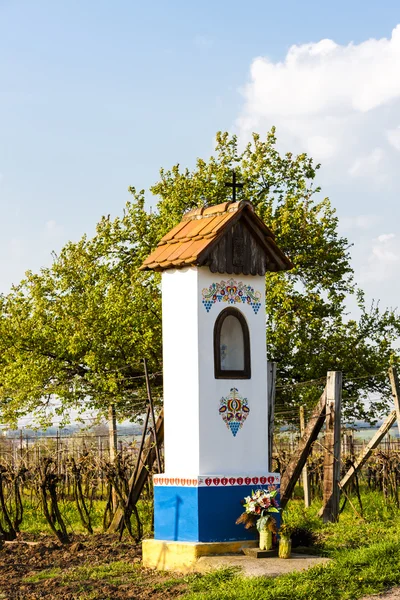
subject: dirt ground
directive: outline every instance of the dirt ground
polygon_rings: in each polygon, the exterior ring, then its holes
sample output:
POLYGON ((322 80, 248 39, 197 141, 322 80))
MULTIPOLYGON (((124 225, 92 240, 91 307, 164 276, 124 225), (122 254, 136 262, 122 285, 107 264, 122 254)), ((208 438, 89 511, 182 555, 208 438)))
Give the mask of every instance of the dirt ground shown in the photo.
POLYGON ((0 600, 33 600, 44 598, 48 600, 79 600, 160 599, 175 598, 183 593, 187 587, 183 578, 173 577, 169 574, 162 574, 141 568, 141 547, 127 541, 120 543, 113 536, 97 535, 89 537, 83 536, 75 536, 70 546, 63 546, 50 537, 44 537, 38 542, 25 537, 23 541, 7 543, 0 549, 0 600))
MULTIPOLYGON (((43 536, 40 540, 26 536, 17 542, 7 543, 0 549, 0 600, 35 600, 44 598, 48 600, 120 600, 124 599, 147 600, 167 600, 179 597, 187 590, 187 577, 157 572, 141 568, 141 546, 127 541, 119 543, 116 537, 103 535, 90 536, 74 536, 71 545, 63 546, 51 537, 43 536)), ((367 597, 362 600, 400 600, 400 587, 380 596, 367 597)))
POLYGON ((366 598, 361 599, 364 600, 400 600, 400 588, 395 588, 397 589, 392 589, 392 590, 381 595, 370 596, 366 598))

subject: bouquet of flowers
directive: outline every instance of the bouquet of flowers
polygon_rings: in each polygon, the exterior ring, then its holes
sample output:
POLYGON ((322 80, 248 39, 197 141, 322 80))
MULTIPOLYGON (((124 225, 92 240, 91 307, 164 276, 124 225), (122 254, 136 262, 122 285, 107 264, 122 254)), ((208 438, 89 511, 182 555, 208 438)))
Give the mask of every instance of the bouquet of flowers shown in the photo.
POLYGON ((256 526, 258 531, 260 532, 268 529, 274 533, 278 532, 277 531, 276 521, 272 516, 273 513, 279 513, 280 511, 277 500, 275 498, 277 494, 277 490, 273 489, 272 490, 258 489, 249 496, 244 499, 243 505, 245 512, 240 515, 235 524, 239 524, 243 523, 246 529, 256 526))

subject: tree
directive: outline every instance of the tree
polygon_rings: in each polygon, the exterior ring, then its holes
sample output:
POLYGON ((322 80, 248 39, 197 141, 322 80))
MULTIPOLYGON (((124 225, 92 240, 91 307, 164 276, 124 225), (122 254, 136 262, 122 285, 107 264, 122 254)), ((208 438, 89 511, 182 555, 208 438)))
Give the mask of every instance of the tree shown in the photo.
POLYGON ((15 423, 16 419, 25 414, 35 415, 40 422, 45 423, 51 420, 52 412, 65 415, 70 408, 82 410, 92 407, 105 413, 110 403, 115 404, 119 417, 129 417, 142 411, 145 403, 142 358, 147 355, 152 372, 160 369, 161 333, 160 295, 156 278, 138 270, 146 250, 141 241, 151 219, 143 210, 144 194, 135 194, 135 200, 127 208, 122 218, 112 221, 104 217, 97 226, 96 235, 91 239, 84 238, 77 243, 68 243, 54 260, 50 268, 41 270, 39 274, 27 273, 26 278, 7 296, 2 298, 0 327, 1 361, 0 370, 1 420, 15 423), (60 401, 54 410, 54 398, 60 401))
POLYGON ((237 138, 226 133, 217 134, 216 154, 207 162, 199 158, 193 171, 183 170, 177 165, 168 171, 161 170, 161 178, 151 191, 160 197, 154 224, 158 229, 158 239, 177 223, 185 211, 198 205, 213 205, 228 199, 230 193, 225 185, 233 168, 244 185, 239 198, 252 202, 258 214, 275 233, 278 244, 291 259, 296 268, 286 273, 268 273, 266 279, 267 344, 270 359, 278 362, 277 404, 286 417, 298 416, 296 407, 300 404, 312 405, 321 393, 328 370, 342 370, 344 375, 343 405, 345 417, 373 419, 386 408, 390 393, 386 375, 387 367, 396 357, 393 347, 398 337, 400 324, 396 314, 388 310, 381 312, 377 303, 367 310, 363 293, 354 283, 348 240, 338 235, 338 219, 327 197, 318 200, 320 189, 314 185, 319 167, 305 153, 294 157, 290 152, 283 156, 277 151, 275 132, 273 128, 264 141, 256 133, 242 152, 238 152, 237 138), (345 299, 355 293, 361 315, 359 321, 347 319, 345 299))
POLYGON ((342 370, 344 374, 344 412, 347 417, 371 419, 386 408, 390 393, 385 373, 390 361, 398 361, 393 347, 399 333, 399 320, 393 311, 380 311, 376 303, 367 311, 363 294, 354 283, 349 251, 349 241, 338 234, 338 220, 328 198, 319 199, 320 189, 314 184, 319 167, 306 155, 280 154, 277 149, 275 132, 273 128, 264 141, 257 135, 240 153, 235 135, 218 133, 215 154, 207 161, 199 159, 193 171, 175 166, 169 170, 161 170, 160 179, 150 190, 157 198, 156 210, 146 212, 144 192, 131 188, 132 199, 127 205, 122 218, 101 220, 93 238, 67 244, 50 268, 36 275, 28 273, 26 279, 2 300, 2 314, 0 318, 0 403, 3 421, 34 410, 43 413, 46 398, 54 395, 61 400, 60 412, 72 407, 94 407, 104 411, 110 402, 117 403, 119 415, 141 412, 143 405, 141 358, 147 356, 154 373, 161 370, 161 315, 159 274, 139 272, 138 268, 163 235, 181 220, 183 213, 196 206, 217 204, 229 199, 230 192, 226 185, 233 168, 244 185, 239 198, 251 201, 259 215, 275 233, 277 242, 296 266, 291 272, 268 273, 266 279, 268 357, 278 362, 278 410, 288 416, 297 415, 298 404, 313 404, 323 388, 327 370, 342 370), (358 321, 347 317, 345 300, 348 295, 356 295, 361 315, 358 321), (364 402, 372 392, 375 396, 364 402))

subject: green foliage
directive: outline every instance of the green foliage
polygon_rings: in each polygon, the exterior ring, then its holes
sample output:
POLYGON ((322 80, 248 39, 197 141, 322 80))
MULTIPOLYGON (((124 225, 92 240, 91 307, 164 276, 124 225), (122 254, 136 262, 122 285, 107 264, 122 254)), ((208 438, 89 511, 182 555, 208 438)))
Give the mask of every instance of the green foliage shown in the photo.
POLYGON ((288 407, 303 404, 313 405, 321 393, 327 370, 340 370, 344 372, 343 404, 346 417, 375 419, 378 412, 386 409, 390 393, 386 376, 372 377, 385 371, 394 355, 393 347, 399 332, 399 319, 390 311, 380 311, 376 303, 367 311, 363 294, 354 284, 349 252, 350 242, 338 234, 338 220, 328 198, 318 199, 319 189, 314 183, 319 167, 305 153, 295 156, 290 153, 282 155, 277 151, 275 132, 273 128, 264 141, 256 134, 243 151, 239 153, 236 136, 218 132, 215 155, 207 162, 199 158, 193 171, 183 170, 177 165, 168 171, 162 170, 160 181, 151 189, 160 199, 155 216, 159 238, 178 222, 185 211, 199 205, 214 205, 228 199, 230 193, 225 184, 233 168, 244 185, 239 198, 252 202, 257 213, 275 233, 277 243, 296 265, 292 271, 284 273, 267 273, 266 280, 267 336, 269 357, 278 363, 277 403, 288 407), (361 318, 357 321, 347 319, 345 299, 348 294, 356 294, 361 318), (366 406, 364 400, 372 390, 383 396, 366 406), (295 384, 316 379, 317 385, 299 387, 295 384))
POLYGON ((243 151, 239 151, 236 136, 218 132, 214 155, 207 161, 199 158, 193 171, 176 166, 160 172, 160 179, 150 190, 158 200, 154 211, 146 212, 144 192, 130 187, 132 197, 120 219, 102 218, 92 239, 84 237, 78 243, 68 243, 50 267, 37 274, 27 273, 25 280, 0 300, 0 415, 1 421, 14 422, 24 414, 36 414, 45 421, 51 419, 49 399, 59 398, 58 412, 63 414, 70 408, 96 408, 104 412, 111 402, 116 404, 119 416, 140 414, 143 407, 143 387, 141 359, 147 356, 152 372, 161 371, 161 312, 159 274, 137 271, 143 260, 167 231, 179 222, 184 212, 197 206, 218 204, 229 198, 230 192, 225 185, 233 168, 244 185, 239 198, 251 201, 260 217, 271 227, 282 250, 291 258, 296 268, 286 273, 268 273, 266 277, 267 327, 269 358, 278 362, 277 403, 289 407, 301 404, 313 405, 321 392, 327 370, 341 370, 344 374, 344 412, 346 417, 373 419, 386 408, 390 393, 384 373, 391 361, 398 361, 394 348, 399 332, 399 319, 392 311, 380 311, 377 303, 367 310, 363 294, 355 285, 350 261, 349 242, 338 234, 338 219, 328 199, 320 197, 315 181, 319 168, 308 155, 280 154, 277 149, 275 132, 273 128, 263 141, 256 133, 243 151), (356 294, 360 315, 359 321, 347 319, 345 300, 349 294, 356 294), (365 399, 371 391, 376 399, 366 404, 365 399), (297 385, 315 379, 315 385, 297 385))
POLYGON ((95 238, 67 244, 48 269, 42 269, 38 275, 27 273, 26 279, 7 296, 2 298, 0 328, 1 368, 0 388, 2 421, 14 422, 25 413, 36 414, 42 422, 51 421, 50 398, 58 398, 61 402, 56 412, 63 414, 70 408, 80 409, 95 408, 105 411, 110 403, 115 403, 119 417, 135 415, 143 406, 143 380, 137 377, 143 375, 142 359, 147 356, 150 370, 160 369, 161 337, 161 322, 159 284, 157 277, 137 271, 148 251, 143 242, 152 216, 145 214, 143 194, 137 194, 132 190, 135 199, 127 207, 123 217, 112 221, 104 217, 98 225, 95 238))

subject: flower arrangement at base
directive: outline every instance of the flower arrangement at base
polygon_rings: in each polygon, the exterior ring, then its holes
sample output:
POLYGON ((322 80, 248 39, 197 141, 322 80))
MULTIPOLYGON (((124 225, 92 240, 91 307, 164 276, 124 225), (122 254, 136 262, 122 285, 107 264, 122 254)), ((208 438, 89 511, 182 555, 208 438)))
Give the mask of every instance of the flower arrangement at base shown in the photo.
POLYGON ((277 494, 277 490, 272 490, 258 489, 249 496, 244 498, 243 506, 245 510, 236 521, 236 524, 243 524, 247 530, 255 526, 259 532, 260 538, 260 550, 268 550, 272 548, 272 534, 277 532, 277 524, 275 519, 271 514, 280 512, 277 502, 275 498, 277 494))

